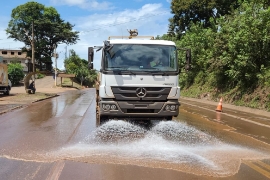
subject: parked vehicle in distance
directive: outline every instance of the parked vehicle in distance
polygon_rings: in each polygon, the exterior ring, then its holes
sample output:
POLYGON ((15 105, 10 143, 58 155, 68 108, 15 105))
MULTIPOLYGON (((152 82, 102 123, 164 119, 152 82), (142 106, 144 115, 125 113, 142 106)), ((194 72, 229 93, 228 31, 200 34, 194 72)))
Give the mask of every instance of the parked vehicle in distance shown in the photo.
POLYGON ((12 85, 11 81, 8 78, 8 69, 6 64, 0 63, 0 92, 4 94, 5 95, 9 95, 10 93, 10 92, 12 85))

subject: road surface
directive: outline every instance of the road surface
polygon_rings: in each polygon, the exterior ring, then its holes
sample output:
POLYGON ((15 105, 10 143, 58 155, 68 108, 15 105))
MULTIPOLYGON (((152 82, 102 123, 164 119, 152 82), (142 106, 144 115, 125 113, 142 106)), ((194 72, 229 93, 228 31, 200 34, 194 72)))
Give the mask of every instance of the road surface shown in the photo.
POLYGON ((45 100, 0 116, 0 177, 5 180, 22 179, 55 180, 53 179, 70 180, 76 179, 111 180, 122 179, 135 180, 142 179, 151 180, 168 179, 172 180, 183 179, 270 179, 270 123, 269 117, 228 109, 224 109, 222 113, 214 112, 215 106, 183 99, 180 114, 174 121, 162 122, 153 122, 150 127, 122 121, 110 121, 96 129, 95 122, 95 89, 87 89, 78 91, 70 91, 55 98, 45 100))

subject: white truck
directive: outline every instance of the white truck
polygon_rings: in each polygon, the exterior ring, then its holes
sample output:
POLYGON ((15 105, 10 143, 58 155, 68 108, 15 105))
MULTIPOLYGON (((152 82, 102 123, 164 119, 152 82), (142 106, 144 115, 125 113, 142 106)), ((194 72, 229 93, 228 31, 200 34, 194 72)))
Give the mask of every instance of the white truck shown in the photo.
MULTIPOLYGON (((145 37, 135 35, 131 33, 130 36, 125 37, 121 36, 111 37, 105 41, 103 46, 88 47, 88 56, 89 68, 93 68, 94 49, 102 50, 101 67, 96 87, 97 91, 97 115, 96 113, 97 126, 110 119, 141 120, 139 121, 160 120, 172 120, 172 118, 178 116, 180 103, 179 102, 180 93, 179 80, 179 75, 180 69, 178 64, 177 51, 175 43, 171 41, 159 40, 154 40, 154 37, 145 37)), ((191 56, 190 49, 180 48, 186 51, 186 70, 190 67, 191 56)))
POLYGON ((5 95, 9 95, 10 93, 11 88, 12 86, 11 82, 8 78, 8 69, 6 64, 2 63, 0 63, 0 92, 4 94, 5 95))

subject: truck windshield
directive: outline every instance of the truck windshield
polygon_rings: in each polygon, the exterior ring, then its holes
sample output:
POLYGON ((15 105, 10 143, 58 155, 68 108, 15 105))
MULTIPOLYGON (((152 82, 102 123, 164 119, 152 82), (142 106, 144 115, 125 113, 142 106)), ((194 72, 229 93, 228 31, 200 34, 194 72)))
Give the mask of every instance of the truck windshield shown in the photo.
POLYGON ((143 71, 141 72, 149 71, 158 72, 156 71, 163 72, 176 72, 178 67, 177 63, 176 52, 176 47, 174 46, 165 45, 133 44, 114 44, 112 48, 108 51, 105 51, 104 68, 105 70, 129 71, 143 71))

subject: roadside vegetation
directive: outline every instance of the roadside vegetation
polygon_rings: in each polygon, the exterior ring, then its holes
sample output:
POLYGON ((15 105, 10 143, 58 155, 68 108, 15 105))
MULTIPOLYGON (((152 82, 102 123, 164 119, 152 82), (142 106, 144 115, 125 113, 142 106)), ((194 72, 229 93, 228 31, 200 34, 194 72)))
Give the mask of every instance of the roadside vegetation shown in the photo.
MULTIPOLYGON (((41 72, 44 64, 51 67, 52 61, 52 57, 58 56, 55 53, 58 44, 65 44, 69 45, 76 44, 79 39, 79 32, 73 30, 74 25, 70 24, 69 22, 65 22, 55 8, 51 7, 47 7, 37 2, 32 1, 18 6, 12 10, 11 17, 6 32, 9 38, 13 38, 16 41, 24 42, 25 46, 21 49, 27 53, 27 57, 32 58, 32 50, 34 50, 34 57, 39 65, 36 70, 41 72)), ((81 86, 87 86, 92 87, 96 79, 97 75, 96 70, 89 70, 87 61, 80 58, 72 49, 71 56, 65 60, 66 73, 76 74, 74 81, 79 82, 81 86)), ((11 64, 9 67, 9 75, 12 82, 15 85, 20 83, 24 76, 23 71, 23 67, 19 64, 11 64)), ((43 78, 45 75, 38 73, 35 78, 43 78)), ((46 68, 46 70, 51 70, 50 68, 46 68)))
POLYGON ((8 64, 8 72, 9 80, 11 81, 12 85, 19 85, 21 80, 22 80, 24 76, 23 67, 20 63, 12 63, 8 64))
POLYGON ((64 62, 65 68, 67 73, 71 74, 75 74, 75 82, 79 82, 82 86, 94 87, 93 86, 97 78, 97 74, 96 70, 92 70, 88 68, 88 61, 79 57, 74 50, 71 50, 71 56, 68 58, 64 60, 64 62))
MULTIPOLYGON (((192 69, 187 72, 182 68, 179 81, 181 88, 181 95, 186 97, 201 98, 218 101, 221 96, 225 102, 237 105, 261 109, 270 111, 270 33, 270 13, 269 2, 264 0, 248 1, 227 1, 223 3, 213 0, 209 3, 208 1, 187 1, 180 0, 173 1, 171 6, 174 17, 170 19, 169 33, 157 38, 171 40, 175 41, 178 47, 184 47, 192 49, 192 69), (186 17, 183 13, 189 14, 189 18, 186 17)), ((184 52, 179 51, 179 62, 184 68, 185 57, 184 52)))

